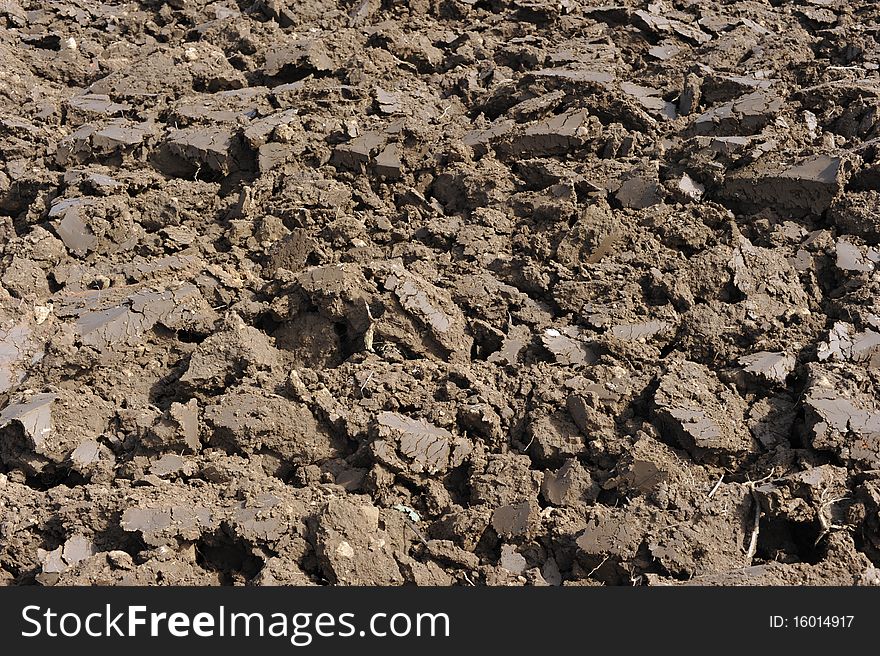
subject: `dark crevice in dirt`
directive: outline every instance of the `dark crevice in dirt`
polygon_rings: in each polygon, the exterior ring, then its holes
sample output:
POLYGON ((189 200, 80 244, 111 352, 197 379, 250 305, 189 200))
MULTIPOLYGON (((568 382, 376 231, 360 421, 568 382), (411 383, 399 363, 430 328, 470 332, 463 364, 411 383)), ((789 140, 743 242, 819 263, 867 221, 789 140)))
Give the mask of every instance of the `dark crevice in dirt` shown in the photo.
POLYGON ((794 522, 784 518, 766 518, 761 520, 757 554, 768 561, 819 563, 824 557, 821 538, 821 527, 807 522, 794 522))
POLYGON ((195 344, 199 344, 204 341, 207 336, 203 333, 199 333, 191 331, 182 330, 176 332, 176 338, 184 343, 195 344))
POLYGON ((224 529, 210 534, 204 534, 194 545, 196 556, 196 564, 209 571, 218 573, 221 585, 243 584, 251 580, 260 570, 263 566, 263 559, 253 554, 250 546, 243 540, 234 538, 228 535, 224 529))

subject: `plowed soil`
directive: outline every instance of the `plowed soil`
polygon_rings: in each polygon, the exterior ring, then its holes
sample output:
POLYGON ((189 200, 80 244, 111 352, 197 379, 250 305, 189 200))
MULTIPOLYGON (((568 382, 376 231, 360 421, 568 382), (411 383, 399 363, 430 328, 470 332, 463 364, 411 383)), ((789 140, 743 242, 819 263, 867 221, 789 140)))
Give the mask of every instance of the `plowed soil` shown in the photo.
POLYGON ((636 1, 553 0, 364 0, 108 2, 0 1, 0 582, 11 584, 284 585, 486 585, 877 584, 880 580, 880 232, 880 8, 871 0, 636 1))

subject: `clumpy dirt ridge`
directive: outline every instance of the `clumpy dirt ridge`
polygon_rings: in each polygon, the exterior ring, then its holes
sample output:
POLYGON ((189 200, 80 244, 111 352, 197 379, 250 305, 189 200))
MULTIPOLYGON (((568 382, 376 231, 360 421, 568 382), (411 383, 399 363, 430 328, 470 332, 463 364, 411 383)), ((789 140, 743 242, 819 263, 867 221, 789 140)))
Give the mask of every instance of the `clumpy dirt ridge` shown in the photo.
POLYGON ((873 0, 624 1, 592 0, 366 0, 107 2, 0 2, 0 581, 10 584, 487 585, 877 584, 880 580, 880 9, 873 0))

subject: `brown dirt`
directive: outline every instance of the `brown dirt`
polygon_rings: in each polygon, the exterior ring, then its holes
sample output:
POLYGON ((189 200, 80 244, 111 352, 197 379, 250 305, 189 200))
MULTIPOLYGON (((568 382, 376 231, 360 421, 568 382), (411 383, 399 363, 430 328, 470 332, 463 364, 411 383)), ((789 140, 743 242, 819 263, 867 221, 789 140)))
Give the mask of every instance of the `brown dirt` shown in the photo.
POLYGON ((371 584, 466 585, 875 584, 880 554, 880 10, 869 0, 728 1, 430 0, 87 2, 0 2, 0 581, 12 584, 371 584))

